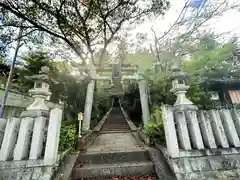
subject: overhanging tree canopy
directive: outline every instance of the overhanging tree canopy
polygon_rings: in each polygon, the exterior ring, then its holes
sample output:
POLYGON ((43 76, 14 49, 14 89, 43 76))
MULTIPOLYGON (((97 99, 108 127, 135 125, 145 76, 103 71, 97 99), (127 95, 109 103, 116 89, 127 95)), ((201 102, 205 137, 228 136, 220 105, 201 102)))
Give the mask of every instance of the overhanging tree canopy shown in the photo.
POLYGON ((122 27, 125 22, 134 23, 152 15, 162 15, 170 4, 167 0, 119 0, 117 1, 109 0, 50 0, 46 1, 42 0, 41 1, 37 0, 4 0, 0 2, 0 7, 6 10, 5 13, 5 26, 23 26, 26 28, 36 28, 62 40, 68 44, 82 60, 91 59, 94 63, 94 52, 101 47, 102 47, 100 59, 102 58, 107 47, 122 27), (22 25, 15 21, 6 21, 12 14, 26 21, 22 25))

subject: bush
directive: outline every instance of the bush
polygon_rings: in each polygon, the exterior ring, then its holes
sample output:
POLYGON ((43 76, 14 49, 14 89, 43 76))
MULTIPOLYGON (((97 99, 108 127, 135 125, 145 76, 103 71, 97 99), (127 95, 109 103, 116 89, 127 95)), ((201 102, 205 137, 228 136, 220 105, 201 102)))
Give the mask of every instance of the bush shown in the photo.
POLYGON ((145 128, 144 131, 146 134, 150 139, 151 144, 158 143, 164 145, 165 145, 165 139, 164 126, 163 122, 162 113, 160 107, 154 106, 152 109, 150 120, 148 124, 145 128))
POLYGON ((111 102, 107 99, 105 100, 100 100, 102 101, 98 100, 98 102, 96 99, 96 104, 95 102, 92 108, 91 121, 90 127, 92 130, 95 126, 99 125, 98 124, 105 115, 109 110, 111 106, 110 103, 111 102))
POLYGON ((61 127, 60 134, 59 151, 59 152, 63 152, 68 149, 70 148, 74 149, 75 144, 76 140, 76 129, 75 124, 71 124, 70 122, 63 121, 61 127))
POLYGON ((142 125, 142 114, 141 103, 140 98, 139 89, 135 87, 131 87, 133 86, 132 84, 129 88, 129 91, 124 94, 122 101, 122 105, 124 109, 128 115, 129 117, 137 127, 141 127, 142 125))

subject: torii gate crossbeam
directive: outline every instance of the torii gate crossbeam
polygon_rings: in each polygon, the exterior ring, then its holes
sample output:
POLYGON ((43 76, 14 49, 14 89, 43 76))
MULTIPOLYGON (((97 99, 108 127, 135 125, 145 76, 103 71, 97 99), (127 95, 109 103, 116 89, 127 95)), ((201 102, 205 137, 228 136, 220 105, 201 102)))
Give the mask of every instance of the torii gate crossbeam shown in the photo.
MULTIPOLYGON (((143 77, 139 75, 139 74, 136 67, 128 67, 130 66, 125 67, 121 67, 118 69, 122 72, 115 73, 113 72, 115 68, 114 69, 112 65, 112 68, 106 67, 102 69, 94 67, 88 68, 89 73, 88 75, 90 79, 87 88, 86 98, 84 110, 84 116, 82 130, 87 132, 90 128, 91 116, 93 101, 94 91, 95 85, 95 81, 99 80, 114 81, 134 80, 138 81, 140 96, 141 101, 142 113, 143 125, 146 126, 150 118, 150 114, 147 89, 147 84, 143 77), (113 74, 117 74, 121 75, 119 77, 103 76, 99 76, 96 72, 103 71, 110 71, 112 70, 113 74), (123 72, 134 72, 134 75, 123 75, 122 71, 123 72)), ((78 69, 80 70, 78 71, 85 71, 87 67, 82 67, 78 69)))

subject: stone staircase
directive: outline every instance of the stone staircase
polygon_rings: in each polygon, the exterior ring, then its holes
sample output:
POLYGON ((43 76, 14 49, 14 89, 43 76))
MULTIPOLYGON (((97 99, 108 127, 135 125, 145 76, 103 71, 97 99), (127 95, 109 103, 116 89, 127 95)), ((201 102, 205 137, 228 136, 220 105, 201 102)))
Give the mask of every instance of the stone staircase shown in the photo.
POLYGON ((124 118, 123 114, 120 108, 113 108, 109 116, 104 124, 101 129, 100 133, 104 133, 121 132, 130 132, 130 128, 127 122, 124 118))
POLYGON ((130 128, 125 120, 120 108, 115 107, 111 112, 108 117, 100 131, 100 133, 93 143, 88 147, 86 152, 80 153, 76 161, 75 166, 72 173, 72 180, 77 180, 112 179, 112 177, 121 176, 154 176, 154 167, 151 161, 149 153, 148 148, 142 141, 136 139, 132 134, 130 128))
POLYGON ((79 155, 77 161, 73 174, 72 179, 75 180, 79 180, 82 178, 94 178, 98 177, 105 178, 110 178, 116 176, 135 176, 154 175, 154 169, 147 150, 142 150, 138 150, 132 151, 106 152, 85 153, 79 155))

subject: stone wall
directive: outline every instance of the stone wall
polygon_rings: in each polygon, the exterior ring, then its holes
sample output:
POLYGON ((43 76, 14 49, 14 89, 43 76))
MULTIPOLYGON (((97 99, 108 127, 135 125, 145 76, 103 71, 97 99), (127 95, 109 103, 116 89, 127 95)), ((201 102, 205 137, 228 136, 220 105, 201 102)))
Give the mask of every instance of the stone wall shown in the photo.
MULTIPOLYGON (((13 117, 19 117, 22 112, 32 103, 34 99, 33 98, 29 96, 23 95, 21 93, 12 91, 9 91, 4 112, 3 118, 7 118, 6 119, 13 117)), ((57 104, 55 104, 51 102, 47 101, 47 105, 50 109, 57 108, 63 109, 63 105, 57 104)), ((4 89, 0 88, 0 103, 1 105, 1 101, 4 94, 4 89)))
POLYGON ((240 173, 240 139, 239 141, 240 133, 240 110, 234 109, 208 110, 210 111, 194 110, 186 108, 177 108, 164 106, 162 107, 167 148, 166 149, 162 148, 161 149, 164 153, 173 172, 175 172, 177 179, 185 180, 206 179, 239 179, 240 173))

